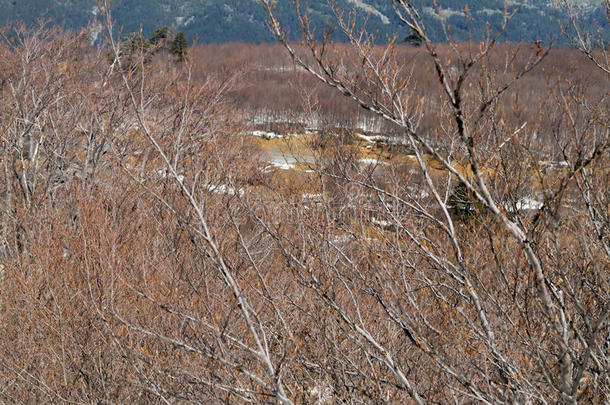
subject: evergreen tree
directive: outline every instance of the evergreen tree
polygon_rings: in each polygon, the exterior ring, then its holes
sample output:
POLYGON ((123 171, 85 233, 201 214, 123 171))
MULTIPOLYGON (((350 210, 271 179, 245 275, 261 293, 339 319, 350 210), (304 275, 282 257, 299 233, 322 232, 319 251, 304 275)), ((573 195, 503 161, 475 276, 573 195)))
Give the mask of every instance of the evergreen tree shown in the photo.
POLYGON ((470 218, 475 211, 475 205, 473 197, 465 184, 461 180, 456 186, 448 199, 448 207, 452 213, 455 219, 465 221, 470 218))
POLYGON ((188 53, 188 40, 186 36, 183 32, 178 32, 175 37, 171 45, 171 50, 172 54, 176 55, 180 61, 184 61, 188 53))
POLYGON ((157 44, 157 43, 168 39, 169 37, 169 29, 166 25, 162 27, 157 29, 152 33, 150 42, 153 44, 157 44))
POLYGON ((129 56, 130 57, 135 54, 139 52, 147 52, 150 48, 150 44, 149 40, 144 37, 140 32, 135 32, 127 34, 127 38, 121 45, 121 52, 129 56))
MULTIPOLYGON (((150 55, 151 45, 148 39, 143 36, 140 32, 127 33, 125 40, 119 44, 119 55, 121 58, 124 67, 131 69, 135 68, 141 61, 141 57, 145 63, 150 61, 150 55)), ((116 59, 115 54, 109 54, 108 59, 109 63, 114 63, 116 59)))
POLYGON ((421 46, 423 42, 423 40, 419 34, 414 30, 411 28, 409 29, 409 33, 408 35, 404 37, 403 42, 413 46, 421 46))

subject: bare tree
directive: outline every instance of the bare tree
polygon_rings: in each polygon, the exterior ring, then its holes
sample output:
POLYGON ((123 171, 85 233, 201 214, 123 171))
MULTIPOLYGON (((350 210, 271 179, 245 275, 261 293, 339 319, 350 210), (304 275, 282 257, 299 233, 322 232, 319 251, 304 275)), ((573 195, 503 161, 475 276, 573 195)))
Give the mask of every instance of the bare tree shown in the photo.
MULTIPOLYGON (((610 63, 606 41, 599 30, 594 31, 587 27, 582 19, 583 7, 574 2, 567 0, 563 0, 559 3, 560 9, 564 12, 561 14, 567 16, 567 24, 561 24, 564 33, 570 41, 571 45, 577 48, 593 62, 599 69, 603 70, 606 74, 610 74, 610 63)), ((604 0, 606 22, 610 24, 610 1, 604 0)))
POLYGON ((375 46, 375 37, 358 28, 355 18, 334 6, 336 26, 342 30, 353 47, 346 53, 324 38, 316 40, 307 15, 296 2, 308 56, 288 42, 271 2, 261 1, 269 16, 269 27, 286 48, 297 65, 362 106, 398 126, 419 167, 426 203, 398 179, 390 187, 350 172, 346 163, 342 172, 324 172, 328 177, 345 179, 371 193, 377 217, 370 222, 391 225, 394 260, 384 251, 385 263, 367 275, 363 261, 344 247, 334 246, 341 264, 319 263, 328 278, 342 287, 343 301, 331 295, 306 258, 295 254, 289 243, 276 235, 286 257, 294 262, 309 285, 362 341, 369 355, 379 360, 414 403, 474 400, 489 403, 505 403, 602 401, 607 392, 607 355, 602 348, 608 332, 608 277, 607 235, 599 231, 609 223, 598 216, 607 204, 607 190, 597 192, 601 205, 590 209, 582 185, 585 177, 607 178, 601 168, 608 159, 607 94, 591 103, 575 86, 558 86, 544 107, 563 111, 552 134, 537 134, 538 123, 511 117, 514 125, 507 125, 508 118, 501 110, 509 102, 502 96, 549 53, 540 44, 506 55, 508 69, 500 70, 491 61, 497 41, 517 9, 506 11, 503 26, 480 43, 457 44, 448 36, 451 48, 444 56, 428 36, 421 11, 408 1, 393 2, 399 20, 422 40, 440 88, 443 111, 434 135, 420 132, 418 125, 427 101, 420 97, 408 71, 413 68, 395 57, 395 41, 381 48, 375 46), (368 320, 362 313, 373 313, 371 301, 402 337, 412 354, 383 342, 387 336, 374 333, 379 321, 368 320), (456 205, 456 184, 461 188, 463 208, 456 205), (577 257, 595 268, 591 273, 579 264, 577 257), (400 267, 389 272, 387 262, 395 262, 400 267), (426 366, 413 365, 414 358, 424 359, 426 366), (577 252, 566 253, 568 245, 578 245, 577 252), (455 209, 466 210, 467 224, 455 209), (525 63, 512 63, 525 54, 525 63), (436 378, 424 381, 432 373, 436 378))
MULTIPOLYGON (((239 68, 197 66, 197 48, 183 64, 156 58, 141 47, 124 59, 106 1, 101 4, 108 37, 108 49, 91 50, 80 35, 45 29, 6 37, 0 48, 0 146, 3 250, 0 259, 0 402, 69 403, 605 403, 609 396, 608 317, 609 287, 608 93, 548 62, 566 56, 535 44, 499 44, 500 35, 516 10, 507 8, 500 32, 489 32, 483 42, 436 44, 429 41, 420 10, 407 1, 394 2, 398 18, 423 42, 417 49, 391 41, 382 47, 350 15, 335 7, 336 25, 351 42, 342 45, 317 36, 296 3, 305 39, 301 45, 287 42, 271 3, 264 0, 271 28, 293 59, 292 68, 269 46, 256 59, 258 78, 269 74, 260 58, 278 58, 282 73, 292 72, 304 94, 302 116, 319 126, 297 136, 258 138, 232 98, 246 74, 239 68), (338 125, 353 122, 353 107, 336 106, 328 115, 324 109, 335 101, 328 89, 338 92, 384 122, 375 132, 338 125), (270 153, 291 161, 278 166, 268 162, 270 153)), ((295 94, 269 88, 264 99, 295 94)), ((590 81, 607 76, 603 69, 589 69, 590 81)))

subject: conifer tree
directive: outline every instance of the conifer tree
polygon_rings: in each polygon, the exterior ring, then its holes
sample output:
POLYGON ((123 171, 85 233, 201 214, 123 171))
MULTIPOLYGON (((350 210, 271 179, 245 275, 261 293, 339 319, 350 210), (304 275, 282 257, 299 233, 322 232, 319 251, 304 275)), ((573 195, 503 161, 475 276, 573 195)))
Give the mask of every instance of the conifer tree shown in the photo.
POLYGON ((166 25, 162 27, 157 29, 152 33, 150 42, 153 44, 157 44, 159 42, 163 40, 167 40, 169 37, 169 29, 166 25))
POLYGON ((184 61, 188 53, 188 40, 186 36, 183 32, 178 32, 175 37, 171 45, 171 50, 172 54, 176 55, 180 61, 184 61))

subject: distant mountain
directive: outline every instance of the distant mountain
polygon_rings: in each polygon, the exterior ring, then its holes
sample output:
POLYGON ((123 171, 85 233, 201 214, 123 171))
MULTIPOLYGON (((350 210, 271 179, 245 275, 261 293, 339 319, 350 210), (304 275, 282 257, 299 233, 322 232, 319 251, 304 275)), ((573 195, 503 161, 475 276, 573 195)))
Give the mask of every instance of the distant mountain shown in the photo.
MULTIPOLYGON (((273 40, 265 25, 266 16, 257 0, 114 0, 113 5, 113 16, 119 26, 123 26, 125 32, 137 31, 141 25, 146 36, 156 28, 167 25, 185 32, 191 39, 197 37, 199 43, 225 42, 232 41, 260 42, 273 40)), ((0 0, 0 25, 21 21, 31 24, 40 18, 49 18, 54 23, 73 29, 81 28, 97 17, 97 8, 93 0, 0 0)), ((469 27, 475 39, 482 38, 488 25, 493 29, 501 23, 504 0, 439 0, 442 17, 446 18, 451 28, 450 33, 457 39, 467 39, 469 27), (468 25, 464 16, 464 4, 467 4, 472 19, 468 25)), ((562 42, 556 18, 563 17, 552 6, 552 0, 526 0, 511 23, 503 39, 513 41, 547 40, 551 37, 562 42)), ((401 26, 393 12, 391 0, 336 0, 339 7, 348 10, 355 9, 362 20, 368 16, 367 28, 371 32, 376 32, 379 40, 383 41, 396 33, 401 38, 409 33, 401 26)), ((607 40, 610 36, 610 31, 605 16, 602 0, 579 0, 578 4, 586 27, 599 29, 607 40)), ((444 40, 438 13, 431 7, 432 1, 416 0, 422 10, 432 38, 437 41, 444 40)), ((321 27, 333 16, 327 0, 302 1, 303 6, 307 3, 312 21, 321 27)), ((280 0, 277 8, 292 38, 299 38, 299 28, 295 18, 291 0, 280 0)), ((518 1, 510 1, 510 8, 514 8, 518 1)), ((342 40, 341 34, 335 33, 334 39, 342 40)))

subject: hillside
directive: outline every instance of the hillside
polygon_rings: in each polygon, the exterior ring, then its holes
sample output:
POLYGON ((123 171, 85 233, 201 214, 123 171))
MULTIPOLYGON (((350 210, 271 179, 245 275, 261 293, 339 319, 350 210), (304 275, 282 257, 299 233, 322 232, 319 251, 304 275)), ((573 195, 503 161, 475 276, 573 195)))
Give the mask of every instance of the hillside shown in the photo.
MULTIPOLYGON (((257 0, 115 0, 113 14, 118 26, 124 26, 124 32, 137 31, 141 25, 146 35, 159 26, 168 25, 183 31, 191 38, 197 37, 199 43, 219 43, 237 41, 260 43, 272 39, 265 26, 265 16, 257 0)), ((0 0, 0 25, 21 21, 30 24, 42 17, 50 19, 52 23, 75 29, 85 26, 96 17, 97 9, 93 0, 0 0)), ((503 40, 516 41, 554 38, 555 42, 561 40, 557 22, 558 13, 547 0, 528 0, 520 9, 505 35, 503 40)), ((399 35, 406 35, 394 15, 390 1, 374 0, 340 0, 336 3, 345 10, 357 9, 361 17, 371 14, 366 26, 370 32, 377 32, 381 42, 396 32, 397 26, 399 35)), ((472 19, 471 26, 475 39, 483 35, 488 24, 493 28, 500 24, 504 7, 504 0, 472 0, 467 2, 472 19)), ((451 33, 458 39, 467 39, 468 31, 463 12, 465 2, 460 0, 443 0, 438 2, 442 8, 441 15, 446 18, 451 28, 451 33)), ((599 27, 608 39, 610 33, 601 2, 597 0, 582 0, 580 6, 586 26, 599 27)), ((439 13, 429 6, 430 2, 420 1, 415 2, 423 6, 424 17, 434 39, 441 42, 444 38, 439 23, 439 13)), ((326 0, 314 0, 307 2, 311 17, 315 24, 323 24, 333 15, 326 0)), ((296 23, 291 1, 281 1, 278 7, 292 38, 298 38, 299 28, 296 23)), ((342 39, 337 33, 335 39, 342 39)))

